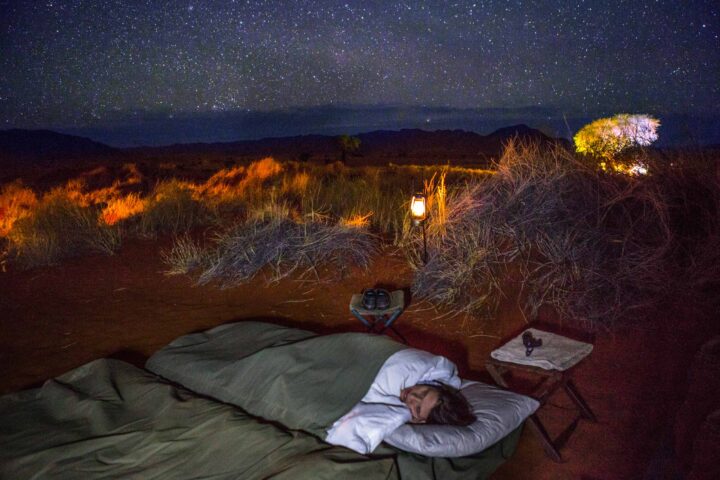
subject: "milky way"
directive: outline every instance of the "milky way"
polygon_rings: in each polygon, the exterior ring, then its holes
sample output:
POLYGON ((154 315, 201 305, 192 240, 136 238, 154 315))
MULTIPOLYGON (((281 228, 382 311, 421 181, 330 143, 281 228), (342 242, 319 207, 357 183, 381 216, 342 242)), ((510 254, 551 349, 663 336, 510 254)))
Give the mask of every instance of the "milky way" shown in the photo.
POLYGON ((577 113, 628 111, 675 112, 716 111, 720 100, 720 3, 712 1, 478 1, 456 2, 428 1, 398 2, 374 1, 118 1, 5 1, 1 1, 0 118, 3 127, 78 126, 119 116, 151 114, 164 115, 274 109, 311 105, 393 104, 468 108, 550 106, 577 113))

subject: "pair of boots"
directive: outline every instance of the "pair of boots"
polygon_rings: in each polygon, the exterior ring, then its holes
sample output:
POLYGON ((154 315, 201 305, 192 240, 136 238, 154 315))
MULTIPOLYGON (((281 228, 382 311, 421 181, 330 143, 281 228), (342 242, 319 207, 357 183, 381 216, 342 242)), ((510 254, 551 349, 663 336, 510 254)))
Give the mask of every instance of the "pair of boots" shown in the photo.
POLYGON ((387 290, 378 288, 379 289, 366 289, 363 291, 362 304, 365 309, 372 310, 376 309, 381 310, 388 308, 391 302, 391 298, 390 294, 387 290))

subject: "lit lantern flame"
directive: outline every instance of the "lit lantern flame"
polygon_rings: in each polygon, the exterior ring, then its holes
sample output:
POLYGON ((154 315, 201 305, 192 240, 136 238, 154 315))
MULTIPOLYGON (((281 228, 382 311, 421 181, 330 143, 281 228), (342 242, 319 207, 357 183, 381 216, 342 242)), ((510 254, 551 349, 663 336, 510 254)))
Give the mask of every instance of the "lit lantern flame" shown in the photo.
POLYGON ((426 219, 426 197, 422 194, 417 194, 412 197, 411 204, 411 216, 414 223, 418 224, 422 222, 426 219))

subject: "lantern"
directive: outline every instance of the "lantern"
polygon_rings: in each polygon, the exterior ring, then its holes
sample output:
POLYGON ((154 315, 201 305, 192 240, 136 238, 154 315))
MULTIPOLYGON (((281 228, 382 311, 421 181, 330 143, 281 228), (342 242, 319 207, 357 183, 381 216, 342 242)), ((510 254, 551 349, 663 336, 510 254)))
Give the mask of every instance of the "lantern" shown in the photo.
POLYGON ((420 193, 416 193, 412 198, 410 206, 411 211, 411 215, 412 221, 415 226, 422 224, 427 218, 426 207, 426 196, 420 193))
POLYGON ((423 248, 423 262, 427 264, 427 244, 425 228, 425 221, 427 220, 426 197, 423 193, 417 193, 411 198, 410 211, 413 226, 422 226, 423 248))

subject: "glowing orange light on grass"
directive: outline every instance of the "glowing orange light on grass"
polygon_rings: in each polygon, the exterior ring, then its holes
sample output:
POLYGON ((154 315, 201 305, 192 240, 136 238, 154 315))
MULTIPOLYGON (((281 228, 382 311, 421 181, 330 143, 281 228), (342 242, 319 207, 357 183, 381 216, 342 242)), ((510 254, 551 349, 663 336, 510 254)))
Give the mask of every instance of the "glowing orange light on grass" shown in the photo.
POLYGON ((247 173, 248 180, 252 179, 258 181, 262 181, 280 173, 283 169, 282 165, 271 157, 267 157, 252 163, 248 166, 247 173))
POLYGON ((21 182, 18 181, 5 185, 0 190, 0 237, 4 237, 9 235, 14 223, 21 218, 29 215, 31 211, 37 203, 37 198, 34 192, 25 186, 21 182))
POLYGON ((368 226, 370 222, 370 218, 373 214, 373 212, 370 212, 364 215, 356 214, 351 216, 347 218, 341 218, 341 224, 348 227, 359 228, 368 226))
POLYGON ((100 218, 106 225, 113 225, 122 220, 129 218, 142 212, 145 207, 145 202, 136 194, 130 194, 124 197, 121 197, 110 200, 107 205, 102 211, 100 218))
POLYGON ((249 191, 261 188, 264 181, 282 172, 283 166, 270 156, 246 166, 238 166, 228 169, 223 169, 216 173, 203 184, 192 186, 193 196, 196 200, 210 200, 214 202, 229 202, 246 197, 249 191))

